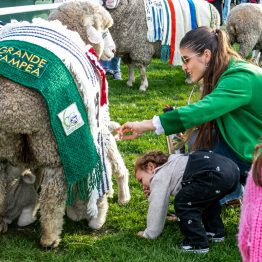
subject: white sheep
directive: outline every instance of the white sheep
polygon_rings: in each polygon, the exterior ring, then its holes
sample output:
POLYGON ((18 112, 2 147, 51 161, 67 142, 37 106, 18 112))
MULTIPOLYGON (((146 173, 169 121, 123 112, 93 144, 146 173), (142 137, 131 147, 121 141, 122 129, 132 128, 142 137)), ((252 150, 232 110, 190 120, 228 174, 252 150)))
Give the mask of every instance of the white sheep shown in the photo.
MULTIPOLYGON (((108 126, 110 121, 106 93, 106 84, 103 80, 103 73, 92 48, 88 44, 92 45, 98 55, 104 59, 110 59, 114 56, 115 47, 108 29, 114 23, 109 13, 102 7, 89 1, 81 1, 63 4, 51 14, 48 22, 38 18, 31 23, 25 22, 8 24, 1 29, 0 36, 0 68, 1 72, 0 81, 0 123, 0 178, 6 177, 6 170, 9 164, 23 170, 29 168, 39 181, 41 177, 41 190, 39 194, 39 200, 41 219, 41 245, 45 247, 55 247, 59 245, 66 205, 66 192, 71 192, 68 197, 76 196, 76 203, 81 192, 83 194, 85 203, 83 212, 88 212, 89 225, 94 228, 100 228, 105 221, 107 206, 107 189, 97 188, 99 180, 93 180, 101 175, 106 176, 106 171, 110 172, 110 163, 116 171, 121 188, 119 192, 119 203, 127 203, 130 198, 128 186, 128 172, 120 155, 113 137, 110 133, 108 126), (97 163, 89 174, 88 180, 79 181, 70 187, 68 175, 78 170, 69 168, 66 162, 61 161, 64 151, 59 150, 58 143, 60 138, 54 135, 56 131, 51 126, 51 116, 57 121, 62 121, 59 125, 65 139, 69 141, 72 132, 89 129, 83 129, 89 123, 91 138, 87 143, 83 140, 79 143, 73 143, 69 150, 73 153, 84 144, 91 145, 92 153, 85 159, 85 166, 78 159, 75 155, 68 159, 80 169, 91 163, 97 163), (43 75, 57 88, 65 85, 65 89, 59 94, 67 93, 70 87, 67 83, 75 84, 83 101, 83 111, 87 115, 79 113, 72 104, 56 115, 48 114, 47 103, 39 93, 18 83, 29 79, 35 81, 38 88, 44 86, 40 80, 43 75), (48 71, 48 67, 55 71, 58 65, 67 75, 48 71), (46 56, 41 57, 32 51, 34 46, 46 56), (88 201, 87 192, 81 188, 87 188, 91 194, 88 201), (90 185, 89 180, 95 181, 90 185), (88 119, 82 122, 81 118, 88 119), (58 62, 55 66, 53 60, 58 62), (61 76, 63 81, 59 83, 61 76), (15 76, 14 81, 10 80, 15 76)), ((0 183, 0 232, 6 230, 8 221, 3 219, 6 212, 5 205, 7 200, 6 187, 0 183)), ((50 96, 53 100, 52 106, 57 106, 60 96, 50 96)), ((74 94, 68 92, 68 100, 74 94)), ((82 153, 87 153, 87 146, 82 153)))
MULTIPOLYGON (((262 52, 262 5, 258 4, 244 3, 246 4, 241 4, 234 7, 230 12, 228 17, 226 26, 228 34, 229 34, 231 43, 239 43, 240 47, 239 52, 242 57, 247 57, 252 50, 258 50, 257 53, 258 56, 258 51, 262 52)), ((262 66, 262 55, 260 55, 259 65, 260 63, 262 66)))

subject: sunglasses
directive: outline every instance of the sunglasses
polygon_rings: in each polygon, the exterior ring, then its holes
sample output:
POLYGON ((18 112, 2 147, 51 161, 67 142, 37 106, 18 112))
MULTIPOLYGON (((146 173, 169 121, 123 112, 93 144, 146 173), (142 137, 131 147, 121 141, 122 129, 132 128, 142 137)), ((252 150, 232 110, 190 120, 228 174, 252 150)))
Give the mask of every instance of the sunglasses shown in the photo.
POLYGON ((187 57, 181 56, 182 63, 184 64, 188 64, 191 58, 195 57, 196 56, 201 54, 199 53, 197 53, 189 57, 187 57))

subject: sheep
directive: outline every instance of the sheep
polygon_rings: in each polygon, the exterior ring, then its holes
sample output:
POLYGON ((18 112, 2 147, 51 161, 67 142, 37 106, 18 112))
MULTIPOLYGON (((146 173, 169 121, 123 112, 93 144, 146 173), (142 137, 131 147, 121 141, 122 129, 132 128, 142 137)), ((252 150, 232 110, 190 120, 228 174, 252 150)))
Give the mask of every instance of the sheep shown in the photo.
MULTIPOLYGON (((147 41, 147 31, 148 31, 146 19, 146 15, 144 3, 146 1, 138 0, 134 0, 130 1, 126 0, 105 0, 105 5, 114 19, 114 24, 110 31, 116 44, 116 55, 122 57, 122 61, 128 65, 128 78, 127 85, 132 86, 135 81, 134 68, 135 66, 139 68, 141 81, 139 91, 146 91, 148 84, 146 73, 146 68, 150 63, 153 56, 160 58, 161 46, 161 41, 151 42, 147 41)), ((219 15, 215 7, 203 0, 193 1, 197 8, 199 16, 200 24, 201 25, 211 26, 213 28, 219 28, 220 22, 219 15)), ((186 30, 184 33, 190 29, 184 25, 191 25, 190 14, 188 3, 184 1, 176 0, 173 2, 182 13, 183 17, 181 21, 177 21, 177 25, 181 31, 181 35, 175 39, 178 44, 183 36, 182 31, 186 30)))
MULTIPOLYGON (((42 186, 39 195, 41 231, 40 244, 44 247, 55 247, 59 245, 63 224, 63 218, 66 208, 66 198, 70 199, 69 190, 76 199, 86 201, 84 209, 88 214, 89 226, 95 229, 100 228, 104 222, 108 205, 106 191, 101 194, 97 184, 90 189, 90 195, 82 192, 88 198, 78 199, 81 186, 69 188, 65 175, 67 171, 61 161, 62 151, 58 151, 58 140, 54 137, 55 132, 51 127, 46 101, 37 91, 18 83, 18 78, 11 80, 13 75, 8 72, 19 67, 24 72, 40 79, 40 73, 45 74, 45 64, 49 61, 29 53, 29 49, 24 51, 23 46, 37 45, 39 50, 48 49, 49 59, 53 52, 70 72, 69 76, 75 84, 83 101, 83 109, 86 113, 86 119, 90 126, 91 141, 87 141, 87 145, 94 145, 94 154, 99 156, 101 163, 105 165, 98 173, 105 175, 107 170, 112 166, 117 175, 117 180, 121 187, 119 194, 119 203, 127 203, 130 199, 128 184, 128 173, 117 147, 116 143, 108 128, 110 120, 106 94, 106 82, 103 82, 103 73, 97 60, 96 54, 103 59, 111 59, 115 51, 115 46, 108 29, 112 25, 113 21, 109 13, 102 7, 89 1, 64 3, 51 14, 48 21, 37 19, 32 22, 16 22, 8 24, 0 30, 0 60, 1 64, 0 89, 0 123, 0 174, 1 182, 7 176, 6 171, 9 165, 22 170, 30 169, 42 186), (18 57, 32 62, 23 69, 24 61, 10 59, 14 54, 18 57), (17 50, 9 43, 14 43, 14 40, 18 40, 16 44, 22 48, 17 50), (33 63, 37 61, 38 68, 33 71, 33 63), (85 78, 85 72, 89 73, 90 78, 85 78), (96 55, 90 45, 90 44, 94 47, 96 55), (8 68, 8 63, 14 66, 8 68), (75 59, 79 55, 79 60, 75 59)), ((7 229, 7 220, 2 218, 6 215, 6 203, 7 199, 5 183, 0 183, 0 233, 7 229)), ((81 123, 78 113, 71 114, 71 104, 68 108, 70 115, 61 121, 65 131, 75 132, 66 128, 75 128, 75 124, 81 123)), ((57 73, 52 75, 49 84, 59 85, 58 81, 61 76, 57 73)), ((55 120, 66 115, 66 109, 55 116, 55 120)), ((75 143, 72 148, 72 152, 82 145, 75 143)), ((88 155, 87 163, 91 162, 92 155, 88 155)), ((53 104, 57 104, 59 97, 55 97, 53 104)), ((49 63, 49 68, 57 69, 49 63)), ((76 166, 81 168, 82 162, 76 166)), ((66 84, 65 79, 61 85, 66 84)), ((43 86, 40 81, 39 87, 43 86)))
MULTIPOLYGON (((236 42, 240 44, 239 54, 243 57, 247 57, 252 50, 257 50, 262 52, 262 5, 256 4, 244 3, 246 4, 241 4, 236 6, 230 11, 227 22, 226 28, 230 38, 232 44, 236 42)), ((259 64, 262 64, 262 57, 260 54, 259 64)))
POLYGON ((1 225, 0 231, 7 232, 7 225, 12 223, 16 219, 18 218, 17 225, 20 226, 26 226, 32 223, 36 220, 35 215, 37 209, 38 203, 38 195, 36 189, 34 185, 36 179, 35 175, 30 172, 30 170, 22 170, 16 167, 11 166, 10 164, 5 165, 4 166, 2 162, 0 165, 1 173, 3 172, 5 175, 0 176, 0 182, 1 186, 6 193, 4 204, 4 212, 2 212, 3 221, 5 221, 1 225))

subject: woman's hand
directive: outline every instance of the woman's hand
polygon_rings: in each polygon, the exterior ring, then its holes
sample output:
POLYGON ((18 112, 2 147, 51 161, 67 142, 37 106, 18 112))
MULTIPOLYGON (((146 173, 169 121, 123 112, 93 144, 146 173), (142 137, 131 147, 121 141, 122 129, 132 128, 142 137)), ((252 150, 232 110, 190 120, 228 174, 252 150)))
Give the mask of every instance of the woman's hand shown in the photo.
POLYGON ((118 133, 120 139, 127 140, 129 140, 134 139, 138 137, 143 133, 147 131, 151 131, 155 130, 155 126, 154 128, 153 124, 152 120, 144 120, 140 122, 127 122, 117 129, 118 133), (125 134, 127 133, 132 133, 130 134, 125 134))

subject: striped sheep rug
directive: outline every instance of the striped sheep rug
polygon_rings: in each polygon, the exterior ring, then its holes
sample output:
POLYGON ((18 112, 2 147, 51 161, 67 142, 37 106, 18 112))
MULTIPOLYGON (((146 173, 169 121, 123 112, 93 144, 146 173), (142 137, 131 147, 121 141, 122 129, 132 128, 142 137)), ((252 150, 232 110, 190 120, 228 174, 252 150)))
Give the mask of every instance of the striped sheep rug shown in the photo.
POLYGON ((179 44, 185 33, 200 26, 208 26, 212 28, 213 25, 218 23, 213 21, 219 19, 218 13, 215 12, 213 7, 207 2, 203 0, 144 0, 146 15, 147 26, 148 28, 147 37, 149 42, 154 42, 160 40, 162 44, 161 53, 161 60, 165 61, 169 61, 169 64, 177 65, 181 65, 182 63, 179 51, 179 44))

